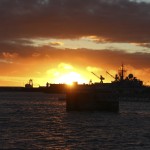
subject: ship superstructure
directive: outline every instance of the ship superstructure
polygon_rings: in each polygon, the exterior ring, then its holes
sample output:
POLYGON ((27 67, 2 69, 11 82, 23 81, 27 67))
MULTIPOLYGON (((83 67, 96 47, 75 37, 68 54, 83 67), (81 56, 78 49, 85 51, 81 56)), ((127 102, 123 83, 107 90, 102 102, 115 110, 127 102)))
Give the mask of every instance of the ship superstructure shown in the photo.
MULTIPOLYGON (((111 76, 116 80, 112 81, 112 84, 119 85, 117 86, 124 87, 131 87, 138 88, 143 86, 143 81, 142 81, 138 79, 132 74, 130 73, 131 74, 127 74, 129 75, 125 77, 125 73, 127 72, 125 69, 124 65, 122 64, 120 69, 118 70, 118 74, 114 75, 116 76, 114 78, 111 74, 111 76)), ((107 73, 109 74, 108 71, 107 73)))

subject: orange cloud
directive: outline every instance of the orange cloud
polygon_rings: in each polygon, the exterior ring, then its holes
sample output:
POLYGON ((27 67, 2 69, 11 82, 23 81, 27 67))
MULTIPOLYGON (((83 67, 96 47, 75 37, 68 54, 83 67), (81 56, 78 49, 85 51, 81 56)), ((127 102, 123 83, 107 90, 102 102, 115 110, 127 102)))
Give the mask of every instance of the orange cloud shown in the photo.
POLYGON ((12 53, 6 52, 2 52, 3 57, 6 59, 13 59, 17 57, 19 55, 16 53, 12 53))
POLYGON ((50 42, 50 45, 55 47, 60 46, 64 45, 63 44, 62 42, 50 42))

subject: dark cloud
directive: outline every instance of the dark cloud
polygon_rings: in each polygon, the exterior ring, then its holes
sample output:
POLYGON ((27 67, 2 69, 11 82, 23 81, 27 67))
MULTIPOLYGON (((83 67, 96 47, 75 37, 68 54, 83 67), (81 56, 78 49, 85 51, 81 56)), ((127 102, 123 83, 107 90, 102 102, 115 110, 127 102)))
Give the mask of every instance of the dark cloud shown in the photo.
POLYGON ((138 3, 133 1, 125 0, 67 0, 29 0, 31 1, 23 0, 0 0, 0 18, 1 22, 0 33, 0 39, 25 38, 43 37, 64 38, 77 38, 83 36, 95 35, 99 37, 109 41, 122 42, 150 42, 150 32, 149 28, 150 24, 150 4, 146 3, 138 3))

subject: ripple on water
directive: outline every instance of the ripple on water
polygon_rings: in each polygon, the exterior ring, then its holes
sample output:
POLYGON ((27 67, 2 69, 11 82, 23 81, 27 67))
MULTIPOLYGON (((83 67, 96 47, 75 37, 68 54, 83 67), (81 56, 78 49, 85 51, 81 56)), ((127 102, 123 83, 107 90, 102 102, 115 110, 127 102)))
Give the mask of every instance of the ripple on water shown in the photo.
POLYGON ((107 149, 116 150, 129 150, 133 149, 140 150, 150 150, 150 138, 149 134, 150 128, 150 118, 149 120, 150 112, 150 103, 121 102, 120 107, 120 112, 117 114, 111 113, 89 112, 65 112, 65 102, 54 99, 54 94, 51 100, 51 95, 47 94, 39 93, 40 94, 31 93, 31 95, 28 93, 6 93, 0 93, 1 97, 0 98, 0 132, 1 130, 0 139, 0 149, 61 149, 75 150, 78 149, 96 149, 109 150, 107 149))

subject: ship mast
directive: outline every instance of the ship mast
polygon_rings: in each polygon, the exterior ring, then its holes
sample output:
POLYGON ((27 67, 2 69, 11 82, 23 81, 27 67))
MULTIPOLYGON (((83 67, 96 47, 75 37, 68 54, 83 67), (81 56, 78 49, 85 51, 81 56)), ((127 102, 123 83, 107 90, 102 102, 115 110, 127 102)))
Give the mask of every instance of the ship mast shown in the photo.
POLYGON ((124 74, 126 71, 124 68, 124 63, 123 65, 122 63, 121 68, 119 71, 120 81, 123 81, 124 79, 124 74))

